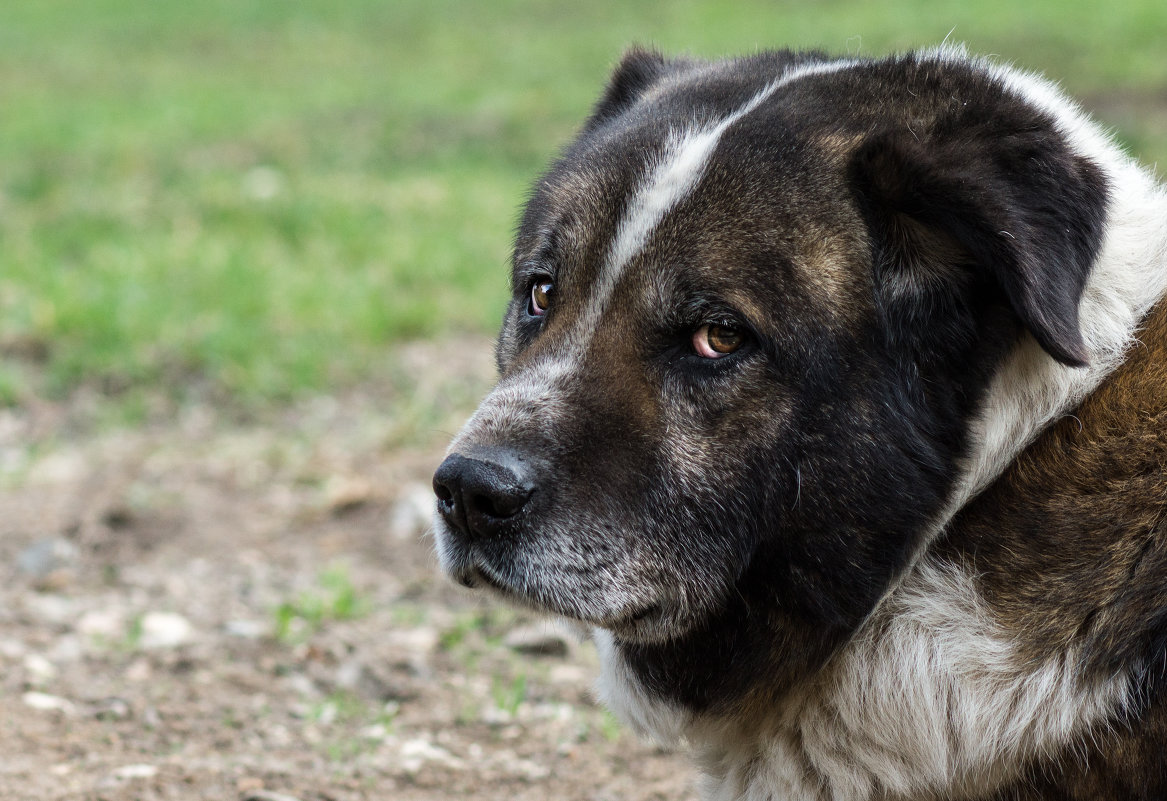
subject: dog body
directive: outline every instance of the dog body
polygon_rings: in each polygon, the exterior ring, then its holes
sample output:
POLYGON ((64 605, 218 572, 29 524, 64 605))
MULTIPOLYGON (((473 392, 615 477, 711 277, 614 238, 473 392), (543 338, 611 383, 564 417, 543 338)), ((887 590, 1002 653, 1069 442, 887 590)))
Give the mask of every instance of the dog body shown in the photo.
POLYGON ((726 62, 669 61, 639 50, 626 57, 576 142, 537 184, 516 238, 512 300, 499 342, 500 382, 459 435, 436 476, 438 556, 455 579, 592 628, 603 661, 599 695, 625 722, 659 740, 688 740, 702 766, 710 799, 1149 799, 1167 796, 1167 476, 1167 273, 1167 194, 1050 84, 947 49, 878 61, 831 60, 817 54, 771 53, 726 62))

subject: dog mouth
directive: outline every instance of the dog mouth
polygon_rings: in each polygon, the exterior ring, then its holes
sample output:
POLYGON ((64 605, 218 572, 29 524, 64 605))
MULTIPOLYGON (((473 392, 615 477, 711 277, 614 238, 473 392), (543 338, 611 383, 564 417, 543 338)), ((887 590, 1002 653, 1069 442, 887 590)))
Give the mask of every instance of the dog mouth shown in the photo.
POLYGON ((628 639, 639 639, 647 629, 655 628, 665 616, 664 606, 658 602, 649 602, 634 608, 630 611, 622 610, 605 614, 589 614, 572 604, 545 598, 518 590, 483 566, 477 565, 464 567, 452 577, 459 585, 474 590, 485 589, 498 595, 510 603, 545 613, 549 612, 582 623, 603 628, 628 639))
POLYGON ((487 588, 512 599, 516 599, 520 597, 518 593, 483 569, 477 566, 466 566, 458 571, 452 578, 461 586, 474 590, 487 588))
POLYGON ((651 603, 640 609, 615 621, 601 625, 606 629, 626 640, 658 639, 659 635, 650 637, 649 634, 658 630, 665 614, 663 606, 658 603, 651 603))

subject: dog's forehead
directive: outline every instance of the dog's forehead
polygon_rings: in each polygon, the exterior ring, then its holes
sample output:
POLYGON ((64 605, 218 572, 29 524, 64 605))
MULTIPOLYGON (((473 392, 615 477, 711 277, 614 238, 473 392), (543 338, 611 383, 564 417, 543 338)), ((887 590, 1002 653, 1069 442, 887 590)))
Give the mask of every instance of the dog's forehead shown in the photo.
POLYGON ((687 98, 661 98, 623 127, 576 148, 538 184, 515 246, 516 273, 550 273, 555 277, 565 303, 574 305, 581 295, 639 295, 649 308, 669 306, 688 292, 730 293, 750 286, 755 291, 737 291, 737 307, 748 315, 759 288, 790 289, 791 282, 837 313, 853 308, 855 255, 866 253, 867 244, 844 186, 844 163, 860 137, 800 123, 796 110, 778 101, 771 85, 761 85, 734 107, 687 109, 678 104, 687 98))
MULTIPOLYGON (((612 234, 628 204, 653 183, 654 173, 692 145, 700 132, 709 133, 730 117, 741 112, 768 89, 766 81, 748 81, 731 71, 719 70, 716 65, 704 65, 698 69, 662 82, 610 122, 586 130, 572 143, 536 185, 520 227, 516 251, 516 262, 533 255, 541 248, 548 228, 560 228, 590 237, 612 234)), ((716 144, 723 129, 688 148, 689 161, 673 172, 673 177, 698 176, 710 152, 700 145, 716 144)))

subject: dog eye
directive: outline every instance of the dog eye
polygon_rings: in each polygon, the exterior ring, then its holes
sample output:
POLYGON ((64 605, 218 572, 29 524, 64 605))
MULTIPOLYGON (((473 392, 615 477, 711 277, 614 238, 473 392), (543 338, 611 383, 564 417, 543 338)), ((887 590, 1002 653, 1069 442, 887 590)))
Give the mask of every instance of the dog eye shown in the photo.
POLYGON ((693 347, 697 354, 704 358, 713 359, 721 358, 736 351, 744 343, 744 336, 740 331, 728 326, 712 324, 707 324, 698 329, 694 334, 692 340, 693 347))
POLYGON ((536 281, 532 287, 528 305, 528 314, 539 317, 544 316, 549 308, 554 287, 553 283, 549 281, 536 281))

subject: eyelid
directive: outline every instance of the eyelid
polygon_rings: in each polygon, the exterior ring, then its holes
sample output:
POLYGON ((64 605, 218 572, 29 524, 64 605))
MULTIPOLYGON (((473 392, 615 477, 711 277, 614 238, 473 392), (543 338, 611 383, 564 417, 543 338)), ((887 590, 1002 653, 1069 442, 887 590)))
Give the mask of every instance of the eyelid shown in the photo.
POLYGON ((755 330, 746 317, 733 308, 721 303, 701 303, 691 305, 681 310, 683 315, 677 327, 680 331, 690 334, 704 326, 715 326, 734 329, 749 337, 755 337, 755 330))
POLYGON ((527 262, 518 265, 515 270, 513 280, 517 292, 529 292, 533 285, 541 280, 553 283, 557 282, 555 272, 546 264, 538 262, 527 262))
POLYGON ((545 273, 538 273, 533 275, 525 282, 525 293, 529 296, 536 286, 542 284, 551 284, 554 288, 556 285, 555 278, 545 273))

